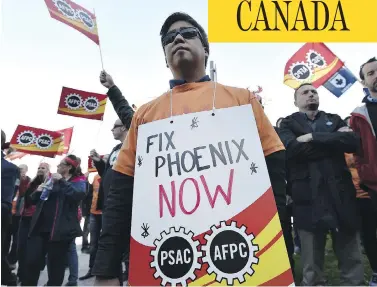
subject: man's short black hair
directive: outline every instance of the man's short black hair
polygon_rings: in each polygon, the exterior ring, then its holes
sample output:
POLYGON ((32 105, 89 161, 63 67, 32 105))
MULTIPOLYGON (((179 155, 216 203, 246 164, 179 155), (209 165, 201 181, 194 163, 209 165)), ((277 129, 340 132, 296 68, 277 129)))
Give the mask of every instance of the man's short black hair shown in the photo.
POLYGON ((308 85, 309 87, 309 85, 312 86, 312 83, 306 82, 308 83, 303 83, 298 86, 295 90, 294 95, 294 99, 297 100, 297 92, 301 87, 306 86, 308 85))
MULTIPOLYGON (((161 39, 167 34, 170 27, 175 23, 179 21, 184 21, 189 23, 194 27, 198 29, 202 37, 203 41, 203 45, 205 49, 209 56, 210 51, 209 46, 208 38, 207 34, 201 25, 194 19, 189 15, 185 13, 181 12, 175 12, 168 17, 163 24, 160 33, 161 39)), ((206 56, 205 65, 207 65, 208 56, 207 58, 206 56)))
POLYGON ((1 132, 1 147, 3 148, 4 143, 5 145, 6 140, 6 136, 4 131, 2 129, 1 132))
POLYGON ((365 80, 365 76, 363 72, 363 69, 365 65, 373 62, 377 62, 377 58, 375 57, 372 58, 368 60, 368 61, 361 65, 360 69, 359 74, 361 80, 365 80))

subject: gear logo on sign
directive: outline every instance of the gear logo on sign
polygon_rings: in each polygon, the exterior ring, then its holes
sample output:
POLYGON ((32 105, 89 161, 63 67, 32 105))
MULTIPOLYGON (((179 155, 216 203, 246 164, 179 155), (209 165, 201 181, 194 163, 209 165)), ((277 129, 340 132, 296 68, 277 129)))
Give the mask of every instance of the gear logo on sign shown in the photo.
POLYGON ((327 63, 324 57, 318 52, 314 50, 309 50, 309 51, 306 55, 306 59, 310 66, 319 68, 323 68, 327 66, 327 63))
POLYGON ((76 15, 75 11, 66 1, 62 0, 53 0, 53 1, 55 5, 62 14, 68 18, 74 20, 76 15))
POLYGON ((290 75, 298 81, 302 82, 310 79, 312 75, 312 70, 310 66, 307 63, 303 62, 297 62, 293 64, 290 67, 289 71, 290 75))
POLYGON ((182 286, 187 286, 189 279, 194 280, 196 279, 195 270, 200 269, 199 258, 202 258, 202 252, 198 251, 199 241, 193 239, 194 233, 191 231, 186 232, 185 227, 180 227, 178 231, 172 226, 168 232, 161 232, 161 238, 154 241, 155 249, 150 252, 153 260, 150 264, 151 267, 155 269, 154 278, 162 278, 161 286, 168 284, 172 286, 177 286, 178 283, 182 286))
POLYGON ((83 101, 80 95, 75 93, 71 94, 69 94, 65 99, 65 104, 67 107, 68 108, 72 110, 76 110, 80 108, 82 105, 83 101))
POLYGON ((87 112, 95 112, 99 107, 99 102, 97 98, 93 97, 88 97, 84 102, 83 106, 87 112))
POLYGON ((224 279, 226 279, 228 285, 234 285, 234 282, 237 278, 240 283, 245 282, 245 274, 253 275, 254 271, 252 267, 254 264, 258 264, 259 260, 255 255, 259 249, 258 245, 253 244, 254 236, 253 234, 246 234, 246 226, 237 227, 236 221, 232 221, 230 225, 227 225, 225 221, 221 221, 220 227, 212 226, 211 229, 212 233, 205 235, 206 244, 201 249, 206 253, 202 260, 209 265, 207 272, 209 274, 216 273, 216 280, 219 284, 224 279))
POLYGON ((47 149, 51 147, 53 143, 53 139, 50 135, 46 134, 41 134, 36 140, 36 144, 38 148, 43 149, 47 149))
POLYGON ((84 25, 90 29, 93 29, 94 27, 94 22, 90 15, 84 11, 82 10, 78 10, 77 13, 77 17, 81 20, 84 25))
POLYGON ((27 146, 33 144, 35 140, 36 136, 35 135, 32 131, 28 131, 28 130, 20 133, 17 138, 17 143, 23 146, 27 146))

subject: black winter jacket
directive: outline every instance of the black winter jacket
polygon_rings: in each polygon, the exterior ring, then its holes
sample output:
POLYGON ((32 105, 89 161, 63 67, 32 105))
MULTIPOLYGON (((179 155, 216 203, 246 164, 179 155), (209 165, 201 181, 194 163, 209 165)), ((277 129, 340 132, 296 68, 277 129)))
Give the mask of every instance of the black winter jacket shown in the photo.
POLYGON ((286 148, 288 174, 292 192, 294 220, 298 228, 310 231, 318 229, 329 230, 343 229, 345 231, 353 232, 358 229, 359 220, 356 203, 356 193, 351 176, 345 161, 344 153, 354 153, 359 148, 360 140, 354 132, 337 132, 339 128, 347 125, 338 115, 330 114, 321 111, 318 116, 317 123, 318 129, 314 132, 300 113, 295 113, 287 117, 282 121, 279 131, 279 135, 286 148), (305 143, 299 142, 295 138, 312 132, 313 140, 305 143))
MULTIPOLYGON (((78 207, 81 201, 85 196, 85 176, 70 178, 68 181, 61 179, 54 184, 52 192, 56 194, 56 206, 54 214, 51 216, 54 216, 52 228, 50 234, 50 241, 62 241, 71 240, 82 235, 82 231, 80 225, 78 217, 78 207)), ((29 237, 38 234, 38 228, 37 228, 43 207, 46 201, 40 199, 41 193, 40 191, 36 191, 31 195, 33 203, 37 204, 35 213, 33 215, 29 232, 29 237)), ((52 196, 47 200, 52 200, 52 196)))
POLYGON ((114 147, 109 156, 109 158, 106 163, 102 160, 98 162, 94 161, 93 161, 96 168, 101 178, 98 194, 97 203, 97 210, 104 210, 106 206, 106 199, 109 192, 113 173, 112 167, 112 163, 110 163, 111 157, 112 159, 113 154, 119 152, 122 146, 122 143, 121 143, 114 147))
MULTIPOLYGON (((113 171, 112 170, 112 164, 110 164, 111 156, 115 152, 121 149, 122 143, 114 147, 106 164, 104 161, 94 162, 94 164, 98 172, 101 177, 100 188, 99 186, 97 205, 97 210, 104 210, 107 196, 109 192, 113 171)), ((124 126, 129 129, 131 124, 134 113, 134 111, 122 94, 117 86, 114 86, 109 89, 107 94, 119 118, 124 126)))

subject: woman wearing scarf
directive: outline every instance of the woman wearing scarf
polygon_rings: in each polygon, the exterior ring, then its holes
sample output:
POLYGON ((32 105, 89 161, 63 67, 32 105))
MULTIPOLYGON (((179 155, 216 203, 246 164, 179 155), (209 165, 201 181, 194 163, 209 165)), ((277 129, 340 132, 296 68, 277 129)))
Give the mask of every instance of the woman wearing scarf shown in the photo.
POLYGON ((50 175, 50 167, 48 163, 40 163, 38 169, 37 174, 34 178, 29 184, 24 194, 19 195, 24 199, 24 204, 23 208, 21 212, 21 218, 19 228, 17 251, 18 261, 18 269, 17 274, 20 282, 22 283, 25 279, 25 275, 27 271, 26 266, 27 245, 28 239, 28 235, 31 223, 32 217, 36 209, 36 207, 31 200, 31 196, 37 189, 50 175))
POLYGON ((79 222, 78 215, 78 208, 80 201, 85 197, 85 176, 80 175, 78 167, 80 163, 75 155, 69 155, 62 160, 58 166, 57 173, 54 174, 38 187, 37 191, 33 193, 32 200, 38 205, 32 219, 29 235, 27 254, 27 274, 22 286, 37 286, 40 273, 40 267, 47 253, 48 277, 47 286, 61 286, 63 282, 64 278, 65 269, 67 265, 67 254, 72 241, 81 236, 82 232, 79 222))

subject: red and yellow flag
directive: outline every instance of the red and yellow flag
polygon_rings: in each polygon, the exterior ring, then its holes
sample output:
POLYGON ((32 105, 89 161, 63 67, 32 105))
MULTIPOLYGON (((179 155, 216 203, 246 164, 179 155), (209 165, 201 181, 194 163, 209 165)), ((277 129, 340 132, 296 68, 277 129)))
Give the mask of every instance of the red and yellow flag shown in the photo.
MULTIPOLYGON (((89 155, 88 158, 88 170, 89 174, 91 172, 97 172, 97 170, 95 166, 93 161, 89 155)), ((104 155, 100 155, 100 156, 102 159, 104 155)))
POLYGON ((73 132, 73 127, 69 128, 68 128, 57 131, 58 133, 59 131, 62 135, 62 139, 63 139, 59 147, 57 155, 61 155, 66 154, 68 153, 73 132))
POLYGON ((88 92, 83 91, 65 87, 63 87, 57 113, 59 114, 96 120, 103 120, 107 99, 106 95, 88 92))
POLYGON ((18 159, 20 159, 27 155, 27 154, 23 152, 14 151, 12 152, 8 154, 7 154, 5 158, 8 160, 12 161, 18 159))
POLYGON ((12 148, 16 149, 17 151, 26 153, 30 154, 39 155, 46 157, 52 157, 52 158, 56 156, 60 145, 62 141, 62 137, 61 133, 42 129, 36 128, 20 125, 19 124, 12 138, 10 143, 12 148))
POLYGON ((82 33, 99 45, 99 39, 97 26, 96 19, 95 15, 86 9, 79 5, 69 0, 44 0, 47 6, 51 17, 61 22, 66 24, 82 33))
POLYGON ((285 67, 284 74, 284 84, 285 84, 295 89, 303 83, 310 83, 317 88, 323 84, 345 64, 324 44, 322 43, 307 43, 297 51, 288 61, 285 67))

